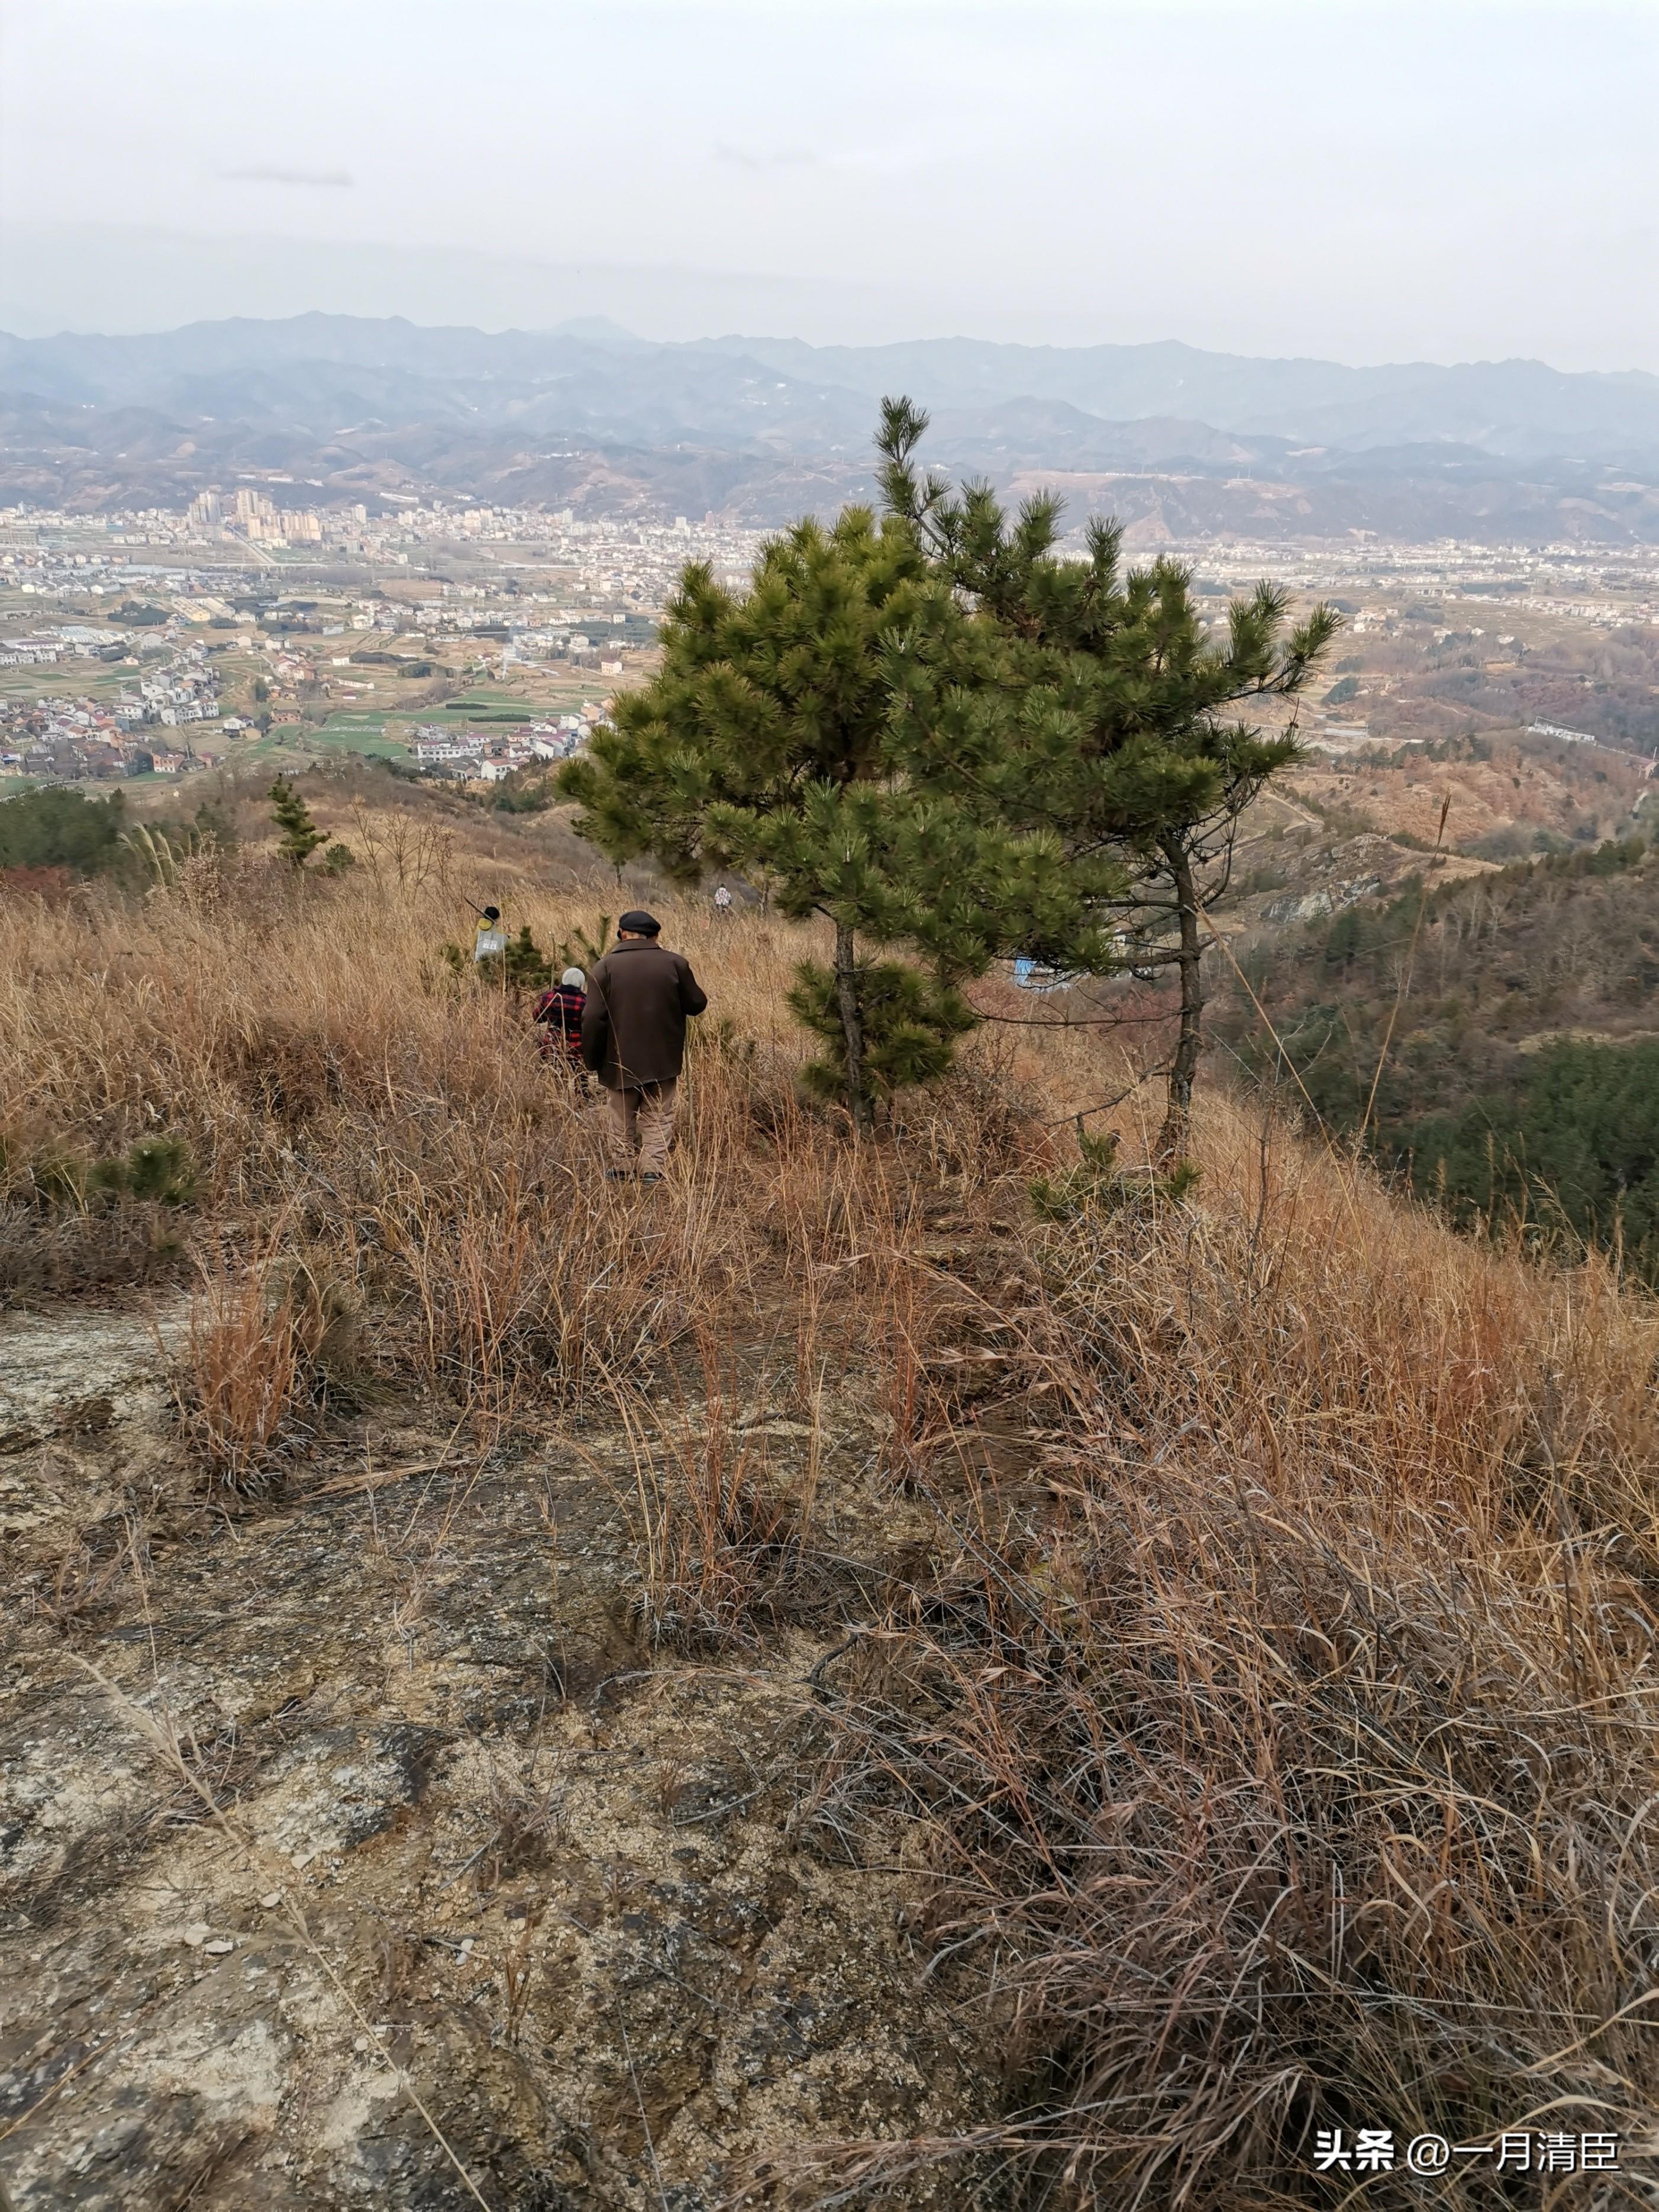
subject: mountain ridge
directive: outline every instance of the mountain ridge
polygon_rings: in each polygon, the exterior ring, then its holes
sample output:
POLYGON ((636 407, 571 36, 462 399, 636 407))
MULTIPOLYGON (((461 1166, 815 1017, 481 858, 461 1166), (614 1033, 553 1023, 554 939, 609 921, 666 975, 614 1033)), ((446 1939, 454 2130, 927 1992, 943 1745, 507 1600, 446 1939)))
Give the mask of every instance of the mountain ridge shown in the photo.
POLYGON ((797 404, 817 405, 811 436, 833 451, 855 412, 887 392, 907 388, 935 405, 979 408, 1023 400, 1060 402, 1104 422, 1124 422, 1157 416, 1200 421, 1218 430, 1364 451, 1368 447, 1455 441, 1507 459, 1659 457, 1659 377, 1644 371, 1560 371, 1535 360, 1354 366, 1305 356, 1255 356, 1212 352, 1178 342, 1066 348, 964 338, 925 339, 863 349, 736 334, 690 341, 645 341, 605 318, 583 318, 546 331, 485 331, 461 325, 422 325, 401 317, 360 318, 318 312, 271 321, 235 317, 133 337, 72 333, 27 340, 0 332, 0 385, 75 404, 168 403, 170 380, 304 360, 392 371, 468 386, 473 408, 503 376, 540 386, 629 363, 632 382, 726 393, 747 382, 751 408, 769 374, 797 404))
POLYGON ((1553 370, 1535 362, 1350 371, 1340 364, 1209 355, 1173 341, 1153 347, 1025 348, 957 339, 860 349, 738 338, 658 343, 594 317, 544 333, 316 313, 271 321, 237 317, 135 337, 0 337, 0 499, 84 509, 182 501, 230 473, 286 471, 331 499, 423 493, 643 516, 710 510, 763 527, 875 495, 872 434, 884 393, 906 389, 932 412, 928 458, 952 472, 981 475, 1016 498, 1047 482, 1081 507, 1109 508, 1146 543, 1222 537, 1474 537, 1506 542, 1659 540, 1659 376, 1553 370))

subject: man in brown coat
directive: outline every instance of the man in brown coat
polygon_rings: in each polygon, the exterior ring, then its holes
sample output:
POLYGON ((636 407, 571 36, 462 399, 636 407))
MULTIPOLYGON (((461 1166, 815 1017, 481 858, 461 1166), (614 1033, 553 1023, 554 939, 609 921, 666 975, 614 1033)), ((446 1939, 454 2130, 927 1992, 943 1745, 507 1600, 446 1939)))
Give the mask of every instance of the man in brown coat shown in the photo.
POLYGON ((660 924, 647 912, 635 909, 621 916, 617 944, 591 969, 582 1019, 582 1060, 604 1087, 604 1125, 612 1179, 627 1176, 636 1151, 641 1182, 659 1182, 673 1134, 678 1083, 683 1064, 687 1018, 702 1013, 708 1002, 686 959, 659 945, 660 924))

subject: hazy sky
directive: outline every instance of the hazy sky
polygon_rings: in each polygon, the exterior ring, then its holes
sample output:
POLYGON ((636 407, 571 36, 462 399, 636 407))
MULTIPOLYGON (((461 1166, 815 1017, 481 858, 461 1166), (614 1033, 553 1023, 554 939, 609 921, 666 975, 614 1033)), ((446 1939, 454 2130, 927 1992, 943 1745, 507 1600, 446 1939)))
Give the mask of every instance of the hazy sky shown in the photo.
POLYGON ((1563 367, 1659 367, 1659 0, 1529 7, 1506 0, 1078 0, 977 5, 964 0, 0 0, 0 323, 156 328, 194 313, 289 313, 313 304, 498 325, 607 308, 650 336, 745 327, 860 340, 951 332, 1063 343, 1177 337, 1232 351, 1319 354, 1354 361, 1538 356, 1563 367))

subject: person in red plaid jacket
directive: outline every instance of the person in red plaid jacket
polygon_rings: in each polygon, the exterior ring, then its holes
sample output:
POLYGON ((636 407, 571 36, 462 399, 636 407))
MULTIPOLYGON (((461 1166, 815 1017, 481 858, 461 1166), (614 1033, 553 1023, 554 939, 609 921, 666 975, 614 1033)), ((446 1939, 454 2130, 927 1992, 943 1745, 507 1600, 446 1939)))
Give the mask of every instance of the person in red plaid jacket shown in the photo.
POLYGON ((586 1000, 586 978, 583 969, 572 966, 564 970, 558 984, 544 992, 534 1005, 533 1021, 540 1026, 540 1048, 544 1058, 574 1078, 579 1089, 586 1091, 588 1079, 581 1061, 581 1024, 586 1000))

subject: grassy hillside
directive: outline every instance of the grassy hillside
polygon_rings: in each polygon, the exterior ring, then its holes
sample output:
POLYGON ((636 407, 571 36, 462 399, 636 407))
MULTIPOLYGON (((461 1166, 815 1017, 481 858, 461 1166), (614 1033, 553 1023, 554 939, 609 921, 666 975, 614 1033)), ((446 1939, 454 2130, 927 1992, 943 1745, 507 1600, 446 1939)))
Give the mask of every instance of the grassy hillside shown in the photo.
MULTIPOLYGON (((1455 1236, 1337 1156, 1212 1091, 1197 1121, 1198 1185, 1173 1203, 1135 1172, 1148 1131, 1116 1109, 1122 1171, 1078 1157, 1068 1116, 1121 1088, 1116 1053, 1087 1031, 981 1034, 952 1078, 864 1146, 799 1101, 782 995, 802 933, 765 915, 664 908, 708 991, 672 1174, 653 1195, 604 1182, 590 1120, 536 1060, 521 1005, 444 968, 461 884, 507 867, 485 817, 433 827, 371 810, 349 876, 299 885, 255 849, 199 861, 137 906, 112 891, 0 901, 0 1083, 7 1176, 0 1265, 20 1309, 48 1291, 179 1285, 155 1439, 141 1446, 118 1396, 19 1431, 10 1546, 29 1698, 4 1773, 51 1741, 67 1844, 18 1861, 16 1968, 0 1978, 21 2125, 0 2147, 19 2212, 52 2204, 100 2128, 134 2125, 124 2201, 243 2206, 264 2173, 309 2202, 614 2207, 881 2201, 896 2207, 1335 2204, 1354 2185, 1314 2172, 1316 2130, 1374 2125, 1468 2142, 1533 2124, 1648 2135, 1656 2120, 1652 1644, 1659 1623, 1655 1312, 1597 1260, 1558 1267, 1455 1236), (82 2053, 71 2099, 27 2087, 62 2045, 82 2053), (215 2052, 210 2106, 177 2053, 215 2052), (170 1181, 130 1164, 165 1140, 170 1181)), ((1454 1021, 1516 1054, 1523 1028, 1614 1006, 1629 963, 1548 919, 1558 891, 1645 927, 1650 870, 1621 860, 1604 876, 1514 875, 1430 905, 1395 1079, 1455 1063, 1454 1021)), ((1325 1019, 1358 1084, 1416 908, 1411 900, 1255 972, 1291 1030, 1325 1019)), ((509 910, 547 945, 615 904, 609 877, 558 880, 514 824, 509 910)), ((1391 1131, 1466 1079, 1389 1092, 1391 1131)), ((1512 2202, 1477 2161, 1438 2201, 1512 2202)), ((1632 2203, 1615 2174, 1584 2178, 1576 2203, 1632 2203)), ((1429 2185, 1395 2172, 1369 2198, 1418 2206, 1429 2185)))
POLYGON ((1411 881, 1387 902, 1359 902, 1297 931, 1255 941, 1241 963, 1271 1030, 1237 983, 1228 992, 1218 1033, 1248 1065, 1310 1104, 1328 1127, 1347 1135, 1359 1131, 1426 1196, 1444 1198, 1459 1221, 1520 1216, 1608 1244, 1622 1237, 1634 1261, 1650 1276, 1659 1261, 1648 1177, 1655 1158, 1652 1042, 1659 1032, 1659 866, 1638 837, 1538 860, 1437 889, 1411 881))

